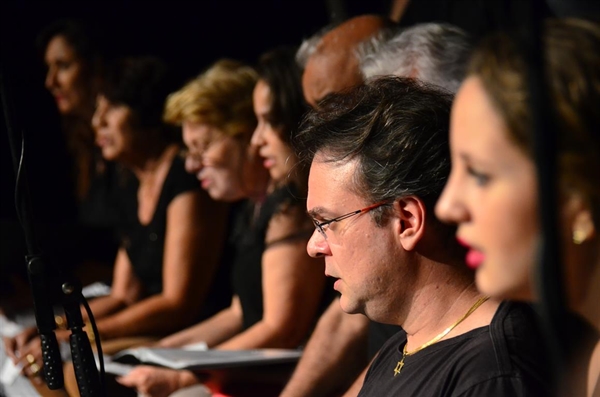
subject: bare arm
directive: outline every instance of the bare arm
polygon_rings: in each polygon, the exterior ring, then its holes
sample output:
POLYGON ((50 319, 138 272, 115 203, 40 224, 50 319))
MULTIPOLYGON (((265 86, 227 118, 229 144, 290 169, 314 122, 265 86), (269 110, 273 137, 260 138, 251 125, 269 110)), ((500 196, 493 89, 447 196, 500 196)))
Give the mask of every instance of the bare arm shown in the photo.
POLYGON ((290 380, 281 394, 281 397, 316 396, 327 396, 345 391, 356 378, 360 371, 364 369, 367 363, 367 341, 369 320, 363 315, 351 315, 344 313, 340 306, 338 298, 332 302, 327 310, 321 317, 290 380))
MULTIPOLYGON (((246 349, 267 347, 276 348, 294 348, 301 344, 312 328, 325 285, 325 279, 322 260, 310 258, 306 252, 306 239, 293 239, 270 245, 264 252, 262 258, 263 318, 253 326, 217 347, 221 349, 246 349)), ((277 214, 269 224, 266 239, 267 243, 278 240, 308 226, 305 214, 298 212, 277 214)))
POLYGON ((161 347, 180 347, 191 343, 206 342, 210 348, 236 335, 242 328, 242 312, 238 297, 236 295, 232 301, 232 305, 228 308, 223 310, 205 321, 162 339, 157 345, 161 347))
MULTIPOLYGON (((90 307, 95 319, 98 320, 116 312, 138 300, 141 294, 141 284, 133 273, 128 257, 124 248, 120 248, 117 254, 114 269, 112 287, 111 292, 108 296, 96 298, 90 302, 90 307)), ((82 315, 84 320, 88 319, 86 311, 82 309, 82 315)))
MULTIPOLYGON (((101 336, 106 339, 134 335, 161 335, 180 328, 188 324, 197 316, 209 287, 219 260, 221 249, 214 247, 221 247, 224 240, 225 228, 226 206, 210 200, 205 192, 185 192, 176 197, 170 204, 167 211, 167 221, 163 267, 163 293, 149 297, 131 305, 116 313, 100 320, 97 325, 101 336)), ((126 292, 118 290, 115 294, 123 294, 126 292)))

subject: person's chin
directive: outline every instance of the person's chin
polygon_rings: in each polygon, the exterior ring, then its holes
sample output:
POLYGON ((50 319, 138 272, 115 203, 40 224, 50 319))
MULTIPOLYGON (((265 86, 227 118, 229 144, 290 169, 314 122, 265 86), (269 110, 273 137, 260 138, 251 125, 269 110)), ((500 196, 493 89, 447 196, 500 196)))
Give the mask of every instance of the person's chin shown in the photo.
POLYGON ((506 294, 507 290, 501 281, 500 283, 497 275, 494 275, 490 268, 489 263, 487 265, 485 264, 480 265, 477 269, 475 278, 476 282, 476 286, 479 291, 485 295, 495 298, 500 297, 506 294))
POLYGON ((340 301, 340 305, 341 309, 346 313, 351 314, 361 313, 356 304, 356 302, 354 302, 350 299, 344 294, 341 294, 340 301))
POLYGON ((58 101, 57 104, 57 108, 60 114, 68 116, 69 115, 70 115, 74 114, 74 110, 73 105, 72 107, 70 103, 63 101, 58 101))
POLYGON ((112 150, 109 148, 101 148, 101 153, 104 160, 111 161, 116 161, 118 160, 116 155, 113 150, 112 150))
POLYGON ((223 200, 224 196, 223 192, 222 192, 213 185, 211 185, 207 187, 202 186, 204 189, 213 200, 223 200))
POLYGON ((269 173, 272 180, 277 181, 281 181, 287 176, 275 168, 271 168, 270 170, 269 168, 269 173))

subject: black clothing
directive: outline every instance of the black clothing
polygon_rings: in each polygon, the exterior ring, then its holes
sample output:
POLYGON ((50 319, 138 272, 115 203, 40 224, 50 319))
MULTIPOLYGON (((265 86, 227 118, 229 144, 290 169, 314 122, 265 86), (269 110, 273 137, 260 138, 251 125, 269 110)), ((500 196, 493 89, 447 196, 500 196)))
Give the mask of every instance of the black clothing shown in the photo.
MULTIPOLYGON (((265 239, 270 220, 285 207, 303 206, 305 204, 296 196, 294 186, 287 185, 276 190, 268 196, 262 204, 258 215, 253 222, 253 208, 248 208, 246 219, 247 230, 239 245, 237 258, 234 265, 232 282, 235 295, 239 297, 243 313, 243 328, 247 329, 262 319, 263 315, 262 263, 262 255, 266 248, 265 239)), ((307 238, 309 231, 295 231, 282 240, 287 241, 298 238, 307 238)))
POLYGON ((461 335, 436 343, 405 358, 403 370, 394 377, 394 369, 402 357, 403 348, 406 342, 406 333, 401 331, 389 340, 383 347, 379 355, 369 369, 359 396, 426 396, 430 397, 441 396, 492 396, 545 396, 552 395, 549 391, 547 360, 537 324, 535 312, 528 304, 504 302, 500 305, 490 325, 478 328, 461 335))
POLYGON ((370 361, 376 354, 379 350, 391 337, 395 335, 403 329, 400 326, 387 324, 377 323, 379 322, 369 321, 368 342, 368 357, 370 361))
POLYGON ((79 223, 77 233, 77 242, 76 246, 81 263, 90 260, 113 265, 119 245, 117 229, 119 216, 117 208, 119 191, 118 178, 119 172, 116 164, 112 162, 104 162, 104 172, 92 175, 89 189, 85 197, 78 204, 78 217, 79 223))
POLYGON ((230 307, 233 294, 231 279, 233 264, 236 257, 237 249, 238 245, 246 230, 244 227, 246 216, 246 211, 250 204, 248 200, 241 200, 230 205, 228 216, 225 242, 214 278, 211 284, 204 303, 198 320, 201 321, 211 317, 226 308, 230 307))
POLYGON ((562 390, 561 396, 577 397, 586 395, 589 365, 593 351, 600 338, 600 334, 598 330, 584 319, 578 315, 571 313, 566 313, 567 318, 564 320, 566 336, 565 341, 561 343, 566 355, 561 361, 563 367, 560 374, 564 376, 562 383, 556 386, 562 390))
POLYGON ((135 274, 143 284, 147 297, 162 292, 162 279, 164 248, 166 232, 167 209, 172 200, 181 193, 200 189, 198 182, 194 176, 186 172, 184 168, 184 160, 175 156, 163 185, 152 220, 146 226, 140 223, 138 215, 138 202, 137 195, 139 182, 133 174, 128 175, 120 200, 122 237, 122 246, 125 248, 135 274))
MULTIPOLYGON (((288 185, 280 188, 269 195, 261 205, 259 213, 253 222, 254 207, 249 207, 246 212, 246 231, 237 248, 238 255, 234 265, 232 279, 234 293, 239 297, 243 313, 243 330, 247 329, 261 320, 263 316, 262 260, 263 253, 268 247, 265 243, 266 234, 270 220, 281 211, 293 207, 300 207, 304 212, 305 202, 299 196, 293 186, 288 185)), ((313 232, 313 228, 306 230, 291 231, 289 235, 277 241, 271 242, 269 246, 298 239, 308 239, 313 232)), ((326 286, 318 313, 323 311, 331 301, 334 295, 334 290, 326 286)))

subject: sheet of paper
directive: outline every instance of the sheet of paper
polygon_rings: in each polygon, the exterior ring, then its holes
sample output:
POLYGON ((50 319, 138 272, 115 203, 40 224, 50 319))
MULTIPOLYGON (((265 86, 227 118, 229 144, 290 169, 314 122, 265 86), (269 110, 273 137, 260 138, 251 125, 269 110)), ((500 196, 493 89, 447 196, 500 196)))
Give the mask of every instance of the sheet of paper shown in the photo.
POLYGON ((2 364, 0 371, 0 383, 7 385, 12 385, 17 378, 20 374, 23 365, 14 365, 10 358, 6 358, 2 364))

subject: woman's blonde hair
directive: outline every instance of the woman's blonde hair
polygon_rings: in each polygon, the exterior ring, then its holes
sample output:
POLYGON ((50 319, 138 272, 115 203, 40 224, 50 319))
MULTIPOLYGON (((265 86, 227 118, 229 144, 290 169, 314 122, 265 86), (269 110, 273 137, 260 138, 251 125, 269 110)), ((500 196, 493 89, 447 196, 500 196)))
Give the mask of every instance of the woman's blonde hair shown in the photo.
POLYGON ((180 125, 185 121, 208 124, 217 128, 226 134, 232 136, 246 134, 250 137, 256 126, 256 119, 253 109, 253 90, 258 78, 254 69, 246 64, 231 59, 223 59, 216 62, 204 72, 189 82, 178 91, 173 93, 168 97, 163 117, 166 123, 180 125))

